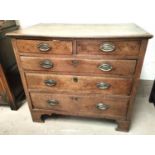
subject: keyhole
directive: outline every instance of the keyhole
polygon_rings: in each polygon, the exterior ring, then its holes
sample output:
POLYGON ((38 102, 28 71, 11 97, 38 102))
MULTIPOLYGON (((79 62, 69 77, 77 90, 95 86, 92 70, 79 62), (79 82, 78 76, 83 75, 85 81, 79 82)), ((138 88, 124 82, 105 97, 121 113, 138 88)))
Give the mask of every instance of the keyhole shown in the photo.
POLYGON ((73 81, 76 82, 78 82, 78 78, 77 77, 73 77, 73 81))

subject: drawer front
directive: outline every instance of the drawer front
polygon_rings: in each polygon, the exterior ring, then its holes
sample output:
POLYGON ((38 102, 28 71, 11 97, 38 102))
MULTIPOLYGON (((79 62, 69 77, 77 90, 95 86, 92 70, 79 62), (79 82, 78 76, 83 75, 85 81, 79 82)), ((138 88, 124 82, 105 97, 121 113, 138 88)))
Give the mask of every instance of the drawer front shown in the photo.
POLYGON ((107 116, 116 116, 125 117, 126 115, 128 102, 128 98, 122 98, 106 97, 102 95, 93 95, 89 96, 79 95, 56 94, 42 93, 30 93, 31 97, 33 106, 35 109, 40 109, 53 110, 61 112, 66 112, 69 114, 80 115, 84 115, 100 117, 107 116))
POLYGON ((51 54, 60 55, 58 54, 68 55, 72 54, 72 41, 68 41, 54 40, 49 41, 37 40, 17 40, 17 43, 18 51, 24 53, 38 53, 47 54, 51 54))
POLYGON ((33 73, 26 73, 27 82, 28 86, 29 89, 33 89, 56 92, 61 92, 59 91, 68 92, 74 92, 93 93, 101 93, 110 94, 125 95, 129 95, 130 93, 132 83, 132 79, 128 78, 112 78, 100 77, 82 76, 62 75, 45 74, 33 73))
POLYGON ((140 46, 141 42, 139 41, 117 41, 105 40, 107 41, 101 40, 78 40, 77 43, 77 53, 83 55, 87 54, 94 55, 110 55, 127 56, 137 56, 139 54, 140 46))
POLYGON ((43 57, 45 58, 39 57, 29 57, 21 56, 21 61, 22 67, 26 70, 46 71, 57 72, 77 73, 88 73, 104 75, 106 74, 121 75, 131 75, 134 73, 135 69, 136 61, 134 60, 93 60, 89 59, 65 58, 57 58, 43 57))

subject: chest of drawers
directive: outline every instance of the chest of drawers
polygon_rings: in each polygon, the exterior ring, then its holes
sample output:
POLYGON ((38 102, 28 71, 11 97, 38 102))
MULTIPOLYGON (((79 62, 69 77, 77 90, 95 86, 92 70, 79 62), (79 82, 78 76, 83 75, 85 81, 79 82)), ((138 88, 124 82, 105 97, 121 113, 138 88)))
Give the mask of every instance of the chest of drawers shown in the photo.
POLYGON ((105 118, 115 120, 118 125, 117 130, 128 131, 130 123, 131 113, 140 75, 148 40, 153 36, 134 24, 100 25, 78 25, 56 24, 39 24, 26 29, 16 31, 8 34, 8 36, 12 37, 12 41, 16 58, 27 98, 33 121, 38 122, 43 121, 42 116, 47 115, 57 114, 99 118, 105 118))

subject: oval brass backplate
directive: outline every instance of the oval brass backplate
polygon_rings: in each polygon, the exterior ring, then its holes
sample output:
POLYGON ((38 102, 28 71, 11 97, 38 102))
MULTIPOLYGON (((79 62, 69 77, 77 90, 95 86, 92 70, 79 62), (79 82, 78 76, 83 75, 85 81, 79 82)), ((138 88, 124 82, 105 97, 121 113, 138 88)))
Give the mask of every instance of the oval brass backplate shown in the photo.
POLYGON ((98 68, 102 71, 103 71, 107 72, 112 70, 112 66, 109 64, 101 64, 98 68))
POLYGON ((48 69, 53 68, 53 64, 51 60, 45 59, 47 60, 43 60, 40 64, 41 67, 45 69, 48 69))
POLYGON ((103 103, 98 103, 96 106, 97 109, 102 110, 106 110, 110 107, 109 106, 103 103))
POLYGON ((109 83, 103 82, 98 83, 96 84, 97 88, 104 90, 109 88, 111 85, 109 83))
POLYGON ((114 51, 116 47, 115 46, 113 43, 109 42, 104 42, 104 43, 100 45, 100 50, 103 52, 108 52, 106 53, 113 52, 114 51))
POLYGON ((47 100, 48 105, 53 106, 58 105, 59 104, 58 100, 52 99, 48 99, 50 100, 47 100))
POLYGON ((51 48, 49 44, 47 43, 41 42, 41 43, 37 45, 38 49, 42 52, 48 52, 51 48))
POLYGON ((51 79, 46 79, 48 80, 44 80, 45 85, 51 87, 56 85, 58 83, 56 81, 51 79))

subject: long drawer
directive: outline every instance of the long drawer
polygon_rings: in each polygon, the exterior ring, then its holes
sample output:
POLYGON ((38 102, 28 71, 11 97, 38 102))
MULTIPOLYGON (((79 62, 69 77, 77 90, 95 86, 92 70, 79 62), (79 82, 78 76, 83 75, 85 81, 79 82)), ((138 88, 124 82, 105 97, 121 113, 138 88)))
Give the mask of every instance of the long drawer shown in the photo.
POLYGON ((48 91, 55 92, 59 92, 63 91, 66 92, 74 92, 93 93, 116 94, 119 95, 129 95, 131 90, 132 83, 132 79, 130 78, 116 78, 104 77, 84 76, 64 75, 58 75, 46 73, 26 73, 26 77, 29 90, 30 89, 34 89, 48 91))
POLYGON ((31 57, 21 56, 21 62, 23 69, 27 70, 42 71, 59 72, 78 73, 88 73, 104 75, 106 74, 121 75, 130 75, 134 74, 136 64, 136 60, 98 60, 88 59, 68 58, 58 58, 43 56, 45 57, 31 57))
POLYGON ((141 42, 138 40, 122 40, 117 41, 113 40, 78 40, 77 43, 77 54, 83 55, 110 55, 117 56, 115 55, 122 56, 138 56, 140 49, 141 42))
POLYGON ((77 115, 77 114, 86 116, 87 115, 99 117, 107 116, 111 116, 125 117, 126 115, 128 103, 128 98, 104 97, 106 96, 100 95, 94 95, 94 94, 89 96, 83 95, 76 95, 60 94, 40 93, 34 93, 36 92, 30 94, 32 100, 33 108, 38 109, 43 109, 56 111, 63 112, 67 112, 68 114, 72 114, 77 115))
POLYGON ((17 47, 19 52, 22 53, 31 53, 46 54, 61 55, 59 54, 67 55, 71 55, 72 53, 72 41, 55 40, 26 40, 18 39, 17 42, 17 47))

